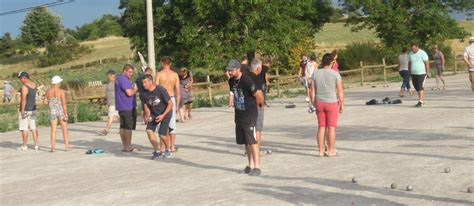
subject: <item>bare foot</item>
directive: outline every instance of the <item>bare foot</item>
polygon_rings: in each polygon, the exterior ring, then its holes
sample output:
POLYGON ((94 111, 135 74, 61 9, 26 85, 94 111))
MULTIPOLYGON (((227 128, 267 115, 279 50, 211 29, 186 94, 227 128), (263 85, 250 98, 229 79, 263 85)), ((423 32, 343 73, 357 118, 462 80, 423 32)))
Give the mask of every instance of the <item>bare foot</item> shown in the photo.
POLYGON ((65 150, 66 152, 71 151, 70 147, 68 146, 70 145, 65 145, 65 150))
POLYGON ((51 148, 50 152, 55 152, 55 149, 53 148, 51 148))
POLYGON ((327 154, 328 157, 333 157, 337 156, 337 152, 335 151, 329 151, 327 154))

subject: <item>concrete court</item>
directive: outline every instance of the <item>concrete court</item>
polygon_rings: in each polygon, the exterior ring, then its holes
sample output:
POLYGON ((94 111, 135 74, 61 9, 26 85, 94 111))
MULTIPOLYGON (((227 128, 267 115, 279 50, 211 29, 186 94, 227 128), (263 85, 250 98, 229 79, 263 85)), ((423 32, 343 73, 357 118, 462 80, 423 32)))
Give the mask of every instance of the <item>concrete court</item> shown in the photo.
POLYGON ((474 94, 470 91, 468 77, 465 73, 446 77, 448 91, 430 91, 435 83, 434 78, 427 81, 426 105, 422 108, 414 108, 415 96, 403 98, 403 104, 366 106, 365 102, 372 98, 397 97, 400 83, 394 83, 386 87, 379 85, 374 88, 370 86, 346 89, 346 108, 340 119, 336 145, 339 156, 332 158, 317 158, 315 134, 317 123, 315 115, 307 113, 307 104, 303 102, 304 96, 292 99, 298 107, 286 110, 281 100, 274 100, 272 107, 267 108, 265 116, 264 148, 272 148, 273 154, 262 157, 262 177, 252 177, 238 173, 246 164, 242 147, 236 145, 234 135, 233 110, 226 108, 206 108, 194 110, 194 119, 178 126, 178 139, 179 151, 170 159, 149 160, 151 149, 142 124, 134 134, 133 143, 143 149, 139 152, 122 153, 117 129, 107 136, 98 135, 97 131, 104 127, 104 122, 83 123, 70 125, 70 142, 73 152, 63 152, 62 136, 58 133, 58 152, 49 153, 49 128, 39 129, 41 151, 32 151, 20 152, 16 150, 20 143, 19 132, 0 133, 0 153, 1 163, 0 182, 1 188, 0 205, 156 205, 160 204, 183 205, 277 205, 300 204, 329 205, 473 205, 474 195, 466 192, 467 187, 474 186, 474 131, 473 122, 474 94), (103 148, 107 153, 98 155, 84 155, 88 148, 103 148), (395 190, 390 189, 390 183, 397 183, 399 187, 395 190), (415 189, 409 192, 404 189, 409 184, 415 189), (351 183, 352 177, 358 177, 358 184, 351 183), (451 167, 451 173, 444 173, 444 167, 451 167))

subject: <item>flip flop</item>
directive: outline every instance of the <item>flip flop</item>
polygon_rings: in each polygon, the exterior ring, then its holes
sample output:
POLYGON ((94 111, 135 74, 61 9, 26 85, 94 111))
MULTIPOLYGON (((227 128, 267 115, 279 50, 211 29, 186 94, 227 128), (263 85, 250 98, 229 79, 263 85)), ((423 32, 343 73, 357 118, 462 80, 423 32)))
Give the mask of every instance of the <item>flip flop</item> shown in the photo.
POLYGON ((179 147, 175 146, 175 150, 173 151, 170 152, 178 152, 178 148, 179 147))
POLYGON ((140 149, 136 148, 131 148, 133 149, 123 150, 121 151, 123 152, 133 152, 140 151, 140 149))

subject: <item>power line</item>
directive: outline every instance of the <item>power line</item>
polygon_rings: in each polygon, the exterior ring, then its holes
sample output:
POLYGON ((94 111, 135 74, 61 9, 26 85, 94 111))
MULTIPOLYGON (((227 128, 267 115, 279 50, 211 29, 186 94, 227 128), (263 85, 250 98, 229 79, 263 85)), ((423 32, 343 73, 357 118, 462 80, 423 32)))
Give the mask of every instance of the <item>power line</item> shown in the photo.
POLYGON ((32 7, 25 8, 21 9, 4 12, 0 13, 0 16, 4 16, 16 14, 26 12, 34 9, 38 7, 52 7, 66 4, 71 3, 72 3, 76 0, 58 0, 55 2, 53 2, 40 5, 32 7))

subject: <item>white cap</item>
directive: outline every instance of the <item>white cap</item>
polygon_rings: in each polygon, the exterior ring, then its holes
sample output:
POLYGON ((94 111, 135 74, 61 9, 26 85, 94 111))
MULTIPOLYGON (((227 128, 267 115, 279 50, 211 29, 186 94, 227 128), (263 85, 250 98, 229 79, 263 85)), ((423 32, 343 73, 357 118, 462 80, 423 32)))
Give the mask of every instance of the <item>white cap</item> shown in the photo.
POLYGON ((58 76, 54 76, 52 79, 52 84, 58 84, 64 80, 62 79, 58 76))

